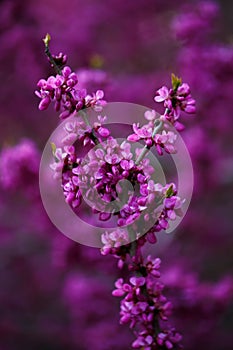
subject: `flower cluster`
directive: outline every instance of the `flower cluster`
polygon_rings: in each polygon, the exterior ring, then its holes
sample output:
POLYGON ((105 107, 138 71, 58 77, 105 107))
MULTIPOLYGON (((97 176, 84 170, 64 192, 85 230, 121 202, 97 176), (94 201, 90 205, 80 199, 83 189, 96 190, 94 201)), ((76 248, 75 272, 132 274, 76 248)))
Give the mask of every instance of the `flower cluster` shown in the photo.
MULTIPOLYGON (((156 236, 157 232, 169 228, 169 220, 175 220, 177 216, 182 216, 182 201, 177 194, 176 189, 174 184, 168 184, 165 186, 154 182, 150 179, 148 183, 141 184, 140 196, 131 196, 128 201, 128 203, 124 205, 118 214, 118 226, 123 228, 125 227, 129 228, 133 227, 137 233, 136 238, 141 238, 141 247, 147 241, 153 244, 157 241, 156 236), (146 226, 149 222, 149 228, 144 236, 142 237, 143 230, 142 225, 146 226)), ((104 256, 107 252, 121 256, 121 246, 116 250, 116 249, 109 251, 108 246, 105 246, 108 233, 106 232, 102 237, 104 256)), ((125 243, 130 242, 130 233, 125 241, 125 243)), ((109 236, 114 237, 114 233, 112 231, 109 236)), ((118 235, 116 230, 116 241, 118 235)))
MULTIPOLYGON (((94 123, 93 130, 82 121, 77 120, 73 122, 67 122, 64 128, 67 135, 62 139, 63 149, 54 149, 54 155, 55 161, 50 167, 55 171, 54 176, 62 180, 64 194, 67 202, 72 208, 76 208, 81 205, 83 195, 90 202, 94 213, 99 213, 99 220, 106 221, 114 216, 118 227, 131 227, 138 232, 137 238, 141 236, 140 232, 147 221, 148 228, 146 238, 151 243, 156 243, 156 238, 155 233, 168 228, 169 224, 169 220, 175 220, 177 215, 182 215, 181 209, 182 202, 177 193, 175 184, 168 184, 164 186, 155 182, 150 178, 154 168, 150 165, 149 159, 142 160, 139 164, 134 160, 136 156, 133 151, 130 143, 124 141, 119 144, 116 139, 110 136, 110 131, 99 123, 94 123), (92 148, 84 158, 80 159, 75 152, 75 148, 72 144, 78 139, 85 145, 89 142, 94 145, 93 136, 93 132, 95 132, 95 138, 99 142, 98 146, 92 148), (138 193, 135 192, 135 186, 138 186, 138 193), (107 139, 104 143, 102 134, 107 139)), ((99 120, 103 119, 99 116, 99 120)), ((140 150, 136 151, 140 154, 140 150)))
MULTIPOLYGON (((147 154, 148 150, 154 146, 160 156, 164 151, 171 154, 176 152, 175 144, 177 139, 177 134, 171 128, 173 124, 179 130, 178 120, 181 111, 191 113, 195 112, 195 102, 191 96, 189 86, 181 83, 181 79, 172 75, 172 89, 163 87, 157 91, 155 102, 164 102, 165 111, 164 115, 157 115, 154 110, 147 110, 144 115, 147 123, 140 127, 139 124, 133 124, 133 134, 129 135, 126 141, 120 141, 112 136, 110 130, 104 124, 107 117, 98 115, 96 120, 91 123, 87 111, 82 110, 93 106, 98 112, 105 103, 103 99, 104 94, 100 89, 93 96, 87 95, 86 90, 77 90, 76 86, 78 81, 77 75, 66 65, 56 77, 49 77, 47 81, 42 79, 38 84, 40 91, 37 95, 41 98, 39 109, 46 109, 51 101, 55 101, 55 107, 57 111, 63 110, 60 117, 64 119, 74 113, 79 112, 72 120, 66 123, 64 127, 65 135, 61 141, 61 148, 56 149, 56 145, 52 144, 54 163, 50 166, 54 171, 55 178, 60 178, 66 202, 74 209, 80 210, 88 202, 93 214, 98 214, 98 218, 101 223, 111 220, 115 228, 105 230, 101 237, 102 243, 101 254, 106 255, 111 255, 118 259, 118 266, 121 270, 126 264, 132 275, 126 284, 121 277, 116 283, 116 288, 113 292, 114 296, 125 297, 121 302, 120 324, 129 324, 137 339, 132 344, 132 348, 141 348, 149 350, 178 348, 181 337, 171 326, 164 327, 171 313, 172 305, 163 294, 164 285, 156 280, 160 277, 160 259, 149 256, 144 260, 142 253, 142 249, 146 242, 153 243, 157 242, 156 233, 162 230, 166 230, 169 226, 169 222, 182 215, 182 208, 183 200, 179 197, 174 183, 160 184, 154 180, 153 175, 155 171, 147 154), (143 142, 145 147, 134 148, 133 144, 138 141, 143 142), (80 153, 78 145, 82 145, 80 153)), ((55 70, 60 70, 60 64, 55 70)), ((54 65, 55 59, 50 62, 54 65)))
POLYGON ((175 128, 179 131, 183 130, 184 126, 178 120, 182 111, 183 111, 189 114, 192 114, 196 112, 195 101, 192 97, 189 85, 186 83, 182 83, 182 80, 174 75, 172 75, 172 88, 169 89, 168 87, 164 86, 157 90, 156 95, 154 98, 155 102, 163 102, 165 108, 165 112, 163 116, 162 115, 162 120, 166 121, 166 120, 173 124, 175 128))
POLYGON ((55 76, 50 76, 47 80, 43 79, 40 79, 37 85, 40 90, 35 92, 36 94, 41 100, 39 104, 39 109, 43 110, 47 109, 51 102, 54 101, 54 106, 56 111, 61 111, 60 116, 61 119, 64 119, 68 117, 72 114, 85 108, 92 107, 100 111, 105 104, 105 101, 103 100, 104 94, 103 90, 98 90, 91 95, 87 93, 86 89, 77 89, 78 79, 77 74, 73 72, 69 66, 65 66, 60 73, 55 76))
POLYGON ((173 131, 169 131, 163 130, 160 134, 159 131, 162 127, 162 123, 155 127, 154 119, 157 122, 155 111, 154 110, 145 112, 145 118, 149 120, 148 124, 144 124, 140 129, 139 123, 133 125, 133 129, 134 133, 128 136, 128 140, 132 142, 136 142, 140 140, 144 141, 148 149, 155 146, 159 155, 162 155, 163 153, 162 149, 164 149, 167 153, 172 154, 177 152, 174 146, 177 136, 173 131))
POLYGON ((123 278, 118 279, 115 284, 116 289, 112 292, 113 296, 120 297, 124 296, 121 302, 120 321, 121 324, 130 324, 130 328, 134 330, 134 334, 136 337, 132 344, 132 348, 138 349, 143 348, 148 350, 159 349, 172 349, 175 345, 179 343, 181 339, 181 335, 174 330, 173 328, 166 326, 166 328, 162 329, 159 321, 167 321, 172 312, 172 305, 163 294, 164 285, 156 280, 160 277, 159 267, 160 268, 161 259, 153 259, 149 255, 145 262, 141 262, 140 268, 137 272, 141 276, 129 278, 129 283, 124 283, 123 278), (155 331, 155 324, 157 325, 157 329, 155 331))

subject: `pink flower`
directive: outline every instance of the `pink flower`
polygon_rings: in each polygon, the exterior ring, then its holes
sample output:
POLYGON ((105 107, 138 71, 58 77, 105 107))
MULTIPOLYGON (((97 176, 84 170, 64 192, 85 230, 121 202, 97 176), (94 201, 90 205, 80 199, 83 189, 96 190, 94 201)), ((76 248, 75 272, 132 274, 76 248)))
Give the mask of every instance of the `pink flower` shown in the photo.
POLYGON ((147 121, 152 121, 156 119, 156 114, 155 110, 151 110, 146 111, 144 115, 145 119, 149 120, 147 121))
POLYGON ((161 259, 158 258, 152 259, 150 255, 149 255, 146 260, 147 260, 145 267, 146 267, 148 273, 152 274, 155 277, 159 278, 160 276, 160 271, 159 271, 161 263, 161 259))
POLYGON ((132 344, 132 348, 136 349, 140 349, 143 348, 145 350, 151 350, 152 348, 151 346, 153 342, 153 337, 145 332, 140 332, 138 337, 137 338, 132 344))
POLYGON ((104 137, 105 138, 109 136, 110 135, 110 131, 108 129, 101 126, 97 129, 97 130, 100 136, 104 137))
POLYGON ((125 283, 124 282, 122 278, 118 279, 115 283, 116 288, 112 293, 112 295, 118 297, 123 296, 123 295, 132 291, 132 287, 129 284, 125 283))
POLYGON ((111 248, 117 248, 130 242, 129 241, 128 233, 126 230, 119 228, 118 228, 114 231, 110 232, 107 231, 101 236, 101 240, 103 244, 103 248, 101 250, 102 254, 105 255, 109 254, 111 248))
POLYGON ((104 105, 105 106, 107 101, 103 100, 104 96, 104 92, 101 90, 97 90, 96 93, 91 94, 93 95, 87 95, 85 98, 85 105, 87 108, 91 106, 92 107, 98 112, 101 112, 104 105))
POLYGON ((137 288, 138 288, 144 285, 145 283, 145 278, 143 277, 131 277, 130 279, 130 283, 137 288))
POLYGON ((168 99, 169 97, 169 89, 165 86, 164 86, 158 90, 157 91, 156 93, 158 94, 154 97, 154 99, 157 103, 158 102, 162 102, 168 99))
POLYGON ((164 86, 158 90, 157 89, 156 95, 154 98, 155 102, 164 102, 164 107, 166 108, 165 112, 163 116, 161 116, 161 120, 165 121, 168 120, 177 130, 181 130, 185 127, 176 120, 179 119, 181 111, 191 114, 195 113, 196 109, 195 104, 195 100, 192 98, 189 85, 186 83, 181 84, 181 80, 173 75, 172 76, 172 89, 169 90, 166 86, 164 86))

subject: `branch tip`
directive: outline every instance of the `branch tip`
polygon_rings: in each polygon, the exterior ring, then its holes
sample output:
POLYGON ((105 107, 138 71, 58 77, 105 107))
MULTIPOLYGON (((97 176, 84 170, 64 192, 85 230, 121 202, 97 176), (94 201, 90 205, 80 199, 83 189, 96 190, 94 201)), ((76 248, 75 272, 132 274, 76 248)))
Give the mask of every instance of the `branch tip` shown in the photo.
POLYGON ((50 34, 47 33, 45 37, 45 38, 42 39, 46 47, 48 47, 50 40, 51 42, 51 38, 50 34))

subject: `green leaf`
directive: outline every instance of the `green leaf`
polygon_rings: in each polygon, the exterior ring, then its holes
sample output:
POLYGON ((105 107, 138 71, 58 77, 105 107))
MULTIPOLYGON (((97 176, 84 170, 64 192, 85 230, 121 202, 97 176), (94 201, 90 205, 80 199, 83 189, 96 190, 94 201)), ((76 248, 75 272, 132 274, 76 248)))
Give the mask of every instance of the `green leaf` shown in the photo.
POLYGON ((166 198, 170 198, 173 194, 174 193, 173 190, 173 185, 169 185, 171 186, 167 189, 166 194, 166 198))
POLYGON ((182 78, 177 77, 176 75, 172 73, 171 76, 171 81, 173 90, 176 91, 178 88, 182 83, 182 78))
POLYGON ((55 154, 56 152, 56 147, 55 143, 51 142, 50 145, 51 143, 52 153, 54 157, 55 162, 59 162, 59 160, 56 156, 55 154))
POLYGON ((56 146, 55 143, 51 142, 51 146, 53 155, 55 155, 56 150, 56 146))

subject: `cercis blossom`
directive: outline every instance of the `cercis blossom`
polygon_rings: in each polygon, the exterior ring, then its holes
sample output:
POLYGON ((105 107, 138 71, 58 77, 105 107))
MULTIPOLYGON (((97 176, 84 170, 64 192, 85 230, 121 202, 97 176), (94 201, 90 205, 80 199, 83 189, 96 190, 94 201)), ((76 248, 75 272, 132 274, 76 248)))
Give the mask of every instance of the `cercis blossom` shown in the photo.
POLYGON ((159 281, 161 260, 150 256, 144 257, 142 251, 144 245, 148 242, 153 244, 157 242, 157 233, 168 228, 171 221, 182 215, 182 205, 184 200, 179 197, 175 183, 160 184, 154 180, 153 175, 155 171, 147 155, 148 150, 155 148, 160 156, 164 151, 170 154, 176 153, 177 134, 171 126, 181 130, 182 124, 178 121, 182 112, 191 113, 195 112, 195 101, 191 96, 190 87, 172 74, 172 85, 170 89, 164 86, 156 92, 155 101, 164 103, 165 111, 161 116, 152 109, 145 112, 145 125, 133 124, 133 133, 123 142, 113 137, 109 128, 104 124, 108 116, 100 114, 105 103, 103 90, 99 90, 89 95, 85 89, 78 89, 78 77, 68 66, 60 67, 66 62, 66 58, 61 55, 53 58, 51 62, 58 74, 47 79, 42 79, 37 83, 40 91, 35 92, 40 99, 39 109, 44 110, 53 102, 62 119, 79 112, 73 122, 68 121, 64 127, 65 135, 61 141, 61 147, 57 149, 55 144, 51 145, 55 161, 51 166, 54 172, 54 177, 61 180, 65 200, 74 211, 82 207, 84 197, 90 202, 93 215, 97 215, 100 222, 104 223, 110 221, 115 223, 115 229, 103 229, 101 255, 112 255, 117 259, 119 268, 127 267, 129 272, 128 281, 124 282, 124 278, 119 278, 115 284, 116 288, 112 294, 117 297, 122 297, 120 309, 120 324, 128 324, 136 337, 132 344, 132 348, 148 350, 161 349, 178 349, 182 336, 168 323, 172 310, 172 304, 164 294, 164 284, 159 281), (88 118, 87 108, 93 108, 99 113, 96 120, 91 124, 88 118), (76 146, 78 142, 85 150, 87 146, 88 152, 85 156, 79 154, 76 146), (145 146, 135 150, 133 143, 138 141, 143 142, 145 146))
POLYGON ((37 85, 40 90, 35 92, 36 94, 41 100, 39 104, 39 109, 43 110, 47 109, 51 102, 54 102, 54 106, 56 111, 60 111, 60 118, 64 119, 68 117, 75 112, 90 107, 92 107, 101 112, 103 106, 105 105, 104 97, 104 93, 102 90, 98 90, 94 93, 90 94, 87 93, 86 89, 77 89, 78 79, 77 74, 73 72, 69 66, 66 66, 62 69, 61 74, 57 74, 56 76, 50 76, 47 80, 43 79, 40 79, 37 85))
POLYGON ((177 120, 180 118, 182 112, 189 113, 187 114, 192 114, 196 112, 196 100, 192 97, 190 88, 187 83, 182 83, 182 80, 174 75, 172 75, 172 88, 167 88, 169 87, 164 86, 157 90, 156 95, 154 98, 155 102, 162 102, 165 108, 165 112, 160 118, 165 121, 169 121, 178 131, 182 131, 184 129, 184 125, 177 120))

